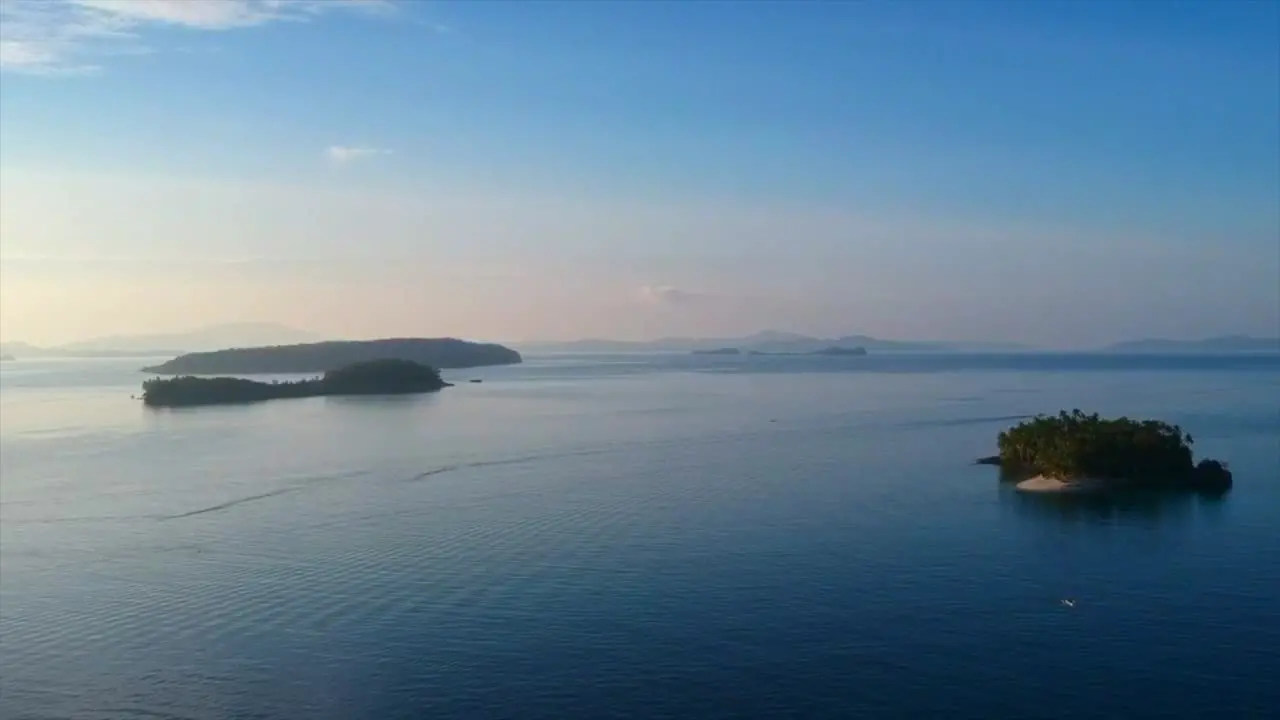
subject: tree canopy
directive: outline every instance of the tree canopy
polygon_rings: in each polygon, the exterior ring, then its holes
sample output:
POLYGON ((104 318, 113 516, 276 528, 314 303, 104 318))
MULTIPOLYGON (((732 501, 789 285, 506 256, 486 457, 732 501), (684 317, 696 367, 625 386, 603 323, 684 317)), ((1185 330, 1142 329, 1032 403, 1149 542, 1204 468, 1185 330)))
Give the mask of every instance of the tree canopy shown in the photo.
POLYGON ((1089 478, 1120 481, 1139 487, 1230 485, 1231 477, 1224 463, 1203 459, 1198 466, 1193 461, 1193 438, 1178 426, 1155 420, 1138 421, 1125 417, 1106 419, 1076 409, 1069 413, 1064 411, 1055 416, 1039 416, 1000 433, 998 440, 1001 467, 1061 478, 1089 478))
POLYGON ((521 363, 523 359, 518 352, 500 345, 471 342, 452 338, 400 338, 362 341, 335 341, 279 346, 231 349, 182 355, 156 366, 144 368, 146 372, 169 375, 266 374, 321 373, 353 364, 388 359, 400 359, 438 368, 463 368, 521 363))
POLYGON ((246 403, 275 399, 335 395, 402 394, 432 392, 448 386, 434 368, 411 361, 398 359, 379 359, 349 365, 326 373, 320 378, 281 382, 262 382, 233 377, 208 377, 184 376, 172 378, 153 378, 143 382, 143 402, 149 406, 164 407, 246 403))

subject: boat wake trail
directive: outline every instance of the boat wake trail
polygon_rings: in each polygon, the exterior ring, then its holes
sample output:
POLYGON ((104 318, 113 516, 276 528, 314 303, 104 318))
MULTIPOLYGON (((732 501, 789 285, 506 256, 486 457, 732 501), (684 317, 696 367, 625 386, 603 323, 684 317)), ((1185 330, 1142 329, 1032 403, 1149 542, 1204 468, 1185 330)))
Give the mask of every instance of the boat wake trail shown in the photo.
POLYGON ((985 416, 978 416, 935 420, 913 421, 902 423, 901 427, 911 428, 942 427, 1021 421, 1034 416, 1021 413, 1020 415, 985 416))
POLYGON ((230 500, 202 508, 178 514, 157 516, 158 520, 171 520, 187 518, 228 509, 240 505, 286 494, 306 489, 318 483, 348 479, 367 475, 364 471, 336 475, 312 477, 306 478, 294 484, 269 491, 230 500))
POLYGON ((196 510, 174 515, 162 516, 161 520, 170 520, 186 518, 223 510, 243 504, 301 490, 303 486, 292 486, 272 491, 239 498, 196 510))
POLYGON ((605 454, 610 451, 600 449, 530 455, 512 458, 481 461, 443 466, 422 472, 406 480, 406 482, 416 482, 433 476, 455 471, 488 467, 527 464, 543 461, 571 457, 582 457, 605 454))
MULTIPOLYGON (((205 507, 177 514, 152 516, 154 519, 164 521, 189 518, 230 509, 242 505, 303 490, 319 482, 336 480, 368 474, 367 472, 359 472, 345 475, 311 478, 301 482, 272 490, 229 500, 205 507)), ((480 461, 447 465, 427 470, 408 478, 405 482, 416 482, 444 473, 488 467, 527 464, 541 461, 571 457, 579 457, 605 454, 609 450, 599 449, 530 455, 511 458, 480 461)))

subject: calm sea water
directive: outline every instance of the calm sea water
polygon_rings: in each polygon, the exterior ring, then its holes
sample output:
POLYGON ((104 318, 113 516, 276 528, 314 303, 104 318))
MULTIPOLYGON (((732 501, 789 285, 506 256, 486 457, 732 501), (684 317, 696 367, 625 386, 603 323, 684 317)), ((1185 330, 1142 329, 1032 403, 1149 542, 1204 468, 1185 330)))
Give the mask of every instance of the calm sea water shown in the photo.
POLYGON ((148 412, 135 400, 141 361, 8 363, 0 373, 0 718, 860 718, 1275 718, 1280 699, 1280 358, 1128 358, 1089 356, 794 358, 610 356, 535 358, 523 366, 452 374, 468 382, 430 397, 284 400, 253 406, 148 412), (1082 506, 1015 494, 973 458, 992 451, 996 432, 1029 414, 1074 407, 1177 421, 1196 437, 1198 452, 1230 461, 1237 488, 1220 502, 1186 498, 1117 507, 1082 506))

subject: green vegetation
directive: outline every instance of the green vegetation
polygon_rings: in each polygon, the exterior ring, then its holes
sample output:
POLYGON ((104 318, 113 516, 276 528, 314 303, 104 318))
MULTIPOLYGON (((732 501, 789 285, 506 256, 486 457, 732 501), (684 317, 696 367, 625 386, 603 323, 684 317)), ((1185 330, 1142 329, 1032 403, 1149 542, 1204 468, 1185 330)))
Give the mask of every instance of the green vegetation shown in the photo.
POLYGON ((379 359, 350 365, 324 373, 322 377, 296 381, 266 383, 241 378, 227 377, 208 378, 185 376, 165 379, 155 378, 143 382, 143 402, 153 407, 174 407, 249 403, 275 399, 338 395, 403 394, 433 392, 448 386, 434 368, 410 361, 398 359, 379 359))
POLYGON ((381 359, 396 359, 415 362, 437 368, 455 369, 494 365, 517 364, 523 361, 518 352, 500 345, 476 343, 451 338, 424 339, 418 338, 360 341, 340 341, 251 348, 239 348, 182 355, 159 365, 142 369, 146 372, 165 375, 268 374, 320 373, 344 366, 381 359))
MULTIPOLYGON (((1154 420, 1136 421, 1128 418, 1102 419, 1096 414, 1088 415, 1077 409, 1054 416, 1037 416, 998 435, 999 465, 1007 471, 1029 475, 1038 474, 1061 479, 1091 478, 1129 489, 1175 489, 1224 490, 1231 486, 1232 475, 1223 462, 1206 459, 1194 464, 1191 447, 1194 439, 1177 426, 1154 420)), ((995 458, 985 458, 979 462, 991 462, 995 458)))

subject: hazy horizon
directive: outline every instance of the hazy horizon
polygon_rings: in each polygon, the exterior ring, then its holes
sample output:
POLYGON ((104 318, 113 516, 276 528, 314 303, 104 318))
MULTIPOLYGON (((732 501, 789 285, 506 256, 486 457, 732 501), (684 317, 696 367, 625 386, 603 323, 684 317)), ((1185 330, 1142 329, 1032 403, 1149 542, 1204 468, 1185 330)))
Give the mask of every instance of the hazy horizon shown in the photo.
MULTIPOLYGON (((112 352, 142 349, 186 352, 195 349, 220 349, 228 347, 302 343, 336 340, 368 340, 401 337, 442 337, 409 333, 330 335, 315 332, 303 327, 294 327, 268 321, 246 321, 156 331, 140 334, 111 335, 84 337, 57 343, 34 343, 22 338, 0 338, 0 345, 11 351, 18 345, 28 345, 41 350, 73 349, 112 352), (167 338, 198 337, 206 339, 198 348, 185 346, 181 343, 165 345, 167 338), (208 338, 235 337, 244 339, 224 342, 209 342, 208 338), (156 343, 142 348, 144 342, 153 339, 156 343)), ((813 335, 792 332, 784 328, 763 328, 756 331, 739 335, 703 335, 630 337, 588 336, 561 338, 510 339, 506 338, 464 337, 471 341, 500 343, 519 348, 533 348, 547 346, 620 342, 641 345, 669 342, 691 342, 744 341, 770 334, 794 335, 809 340, 827 340, 863 336, 880 341, 901 342, 939 342, 957 345, 1018 345, 1030 350, 1051 351, 1059 350, 1074 351, 1099 350, 1111 345, 1129 342, 1154 341, 1192 342, 1239 337, 1226 334, 1177 338, 1142 336, 1119 338, 1089 346, 1071 346, 1058 343, 1040 344, 993 341, 982 338, 900 337, 871 336, 855 331, 813 335)), ((1275 340, 1280 336, 1274 335, 1247 336, 1254 339, 1275 340)))
POLYGON ((1280 319, 1280 3, 859 3, 855 4, 417 3, 371 0, 209 1, 6 0, 0 17, 0 338, 51 346, 103 336, 183 332, 219 323, 273 322, 328 337, 451 336, 516 344, 589 338, 736 337, 774 328, 819 337, 864 334, 883 339, 1010 342, 1075 349, 1145 338, 1195 339, 1234 334, 1274 337, 1280 319))

